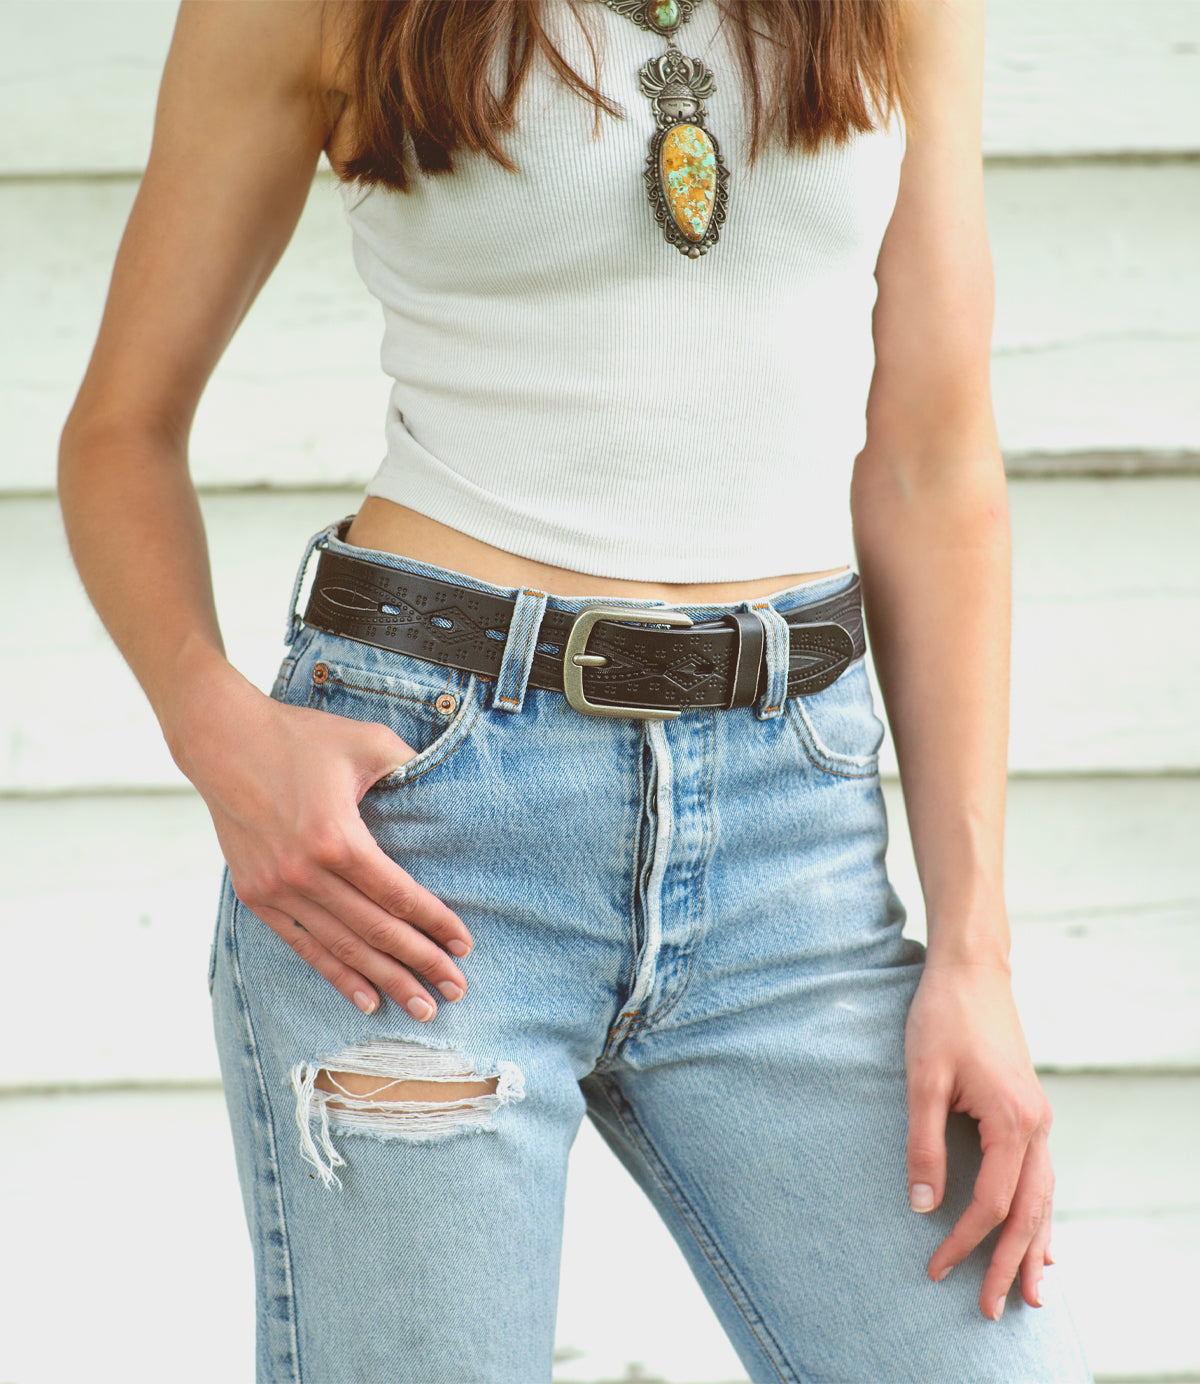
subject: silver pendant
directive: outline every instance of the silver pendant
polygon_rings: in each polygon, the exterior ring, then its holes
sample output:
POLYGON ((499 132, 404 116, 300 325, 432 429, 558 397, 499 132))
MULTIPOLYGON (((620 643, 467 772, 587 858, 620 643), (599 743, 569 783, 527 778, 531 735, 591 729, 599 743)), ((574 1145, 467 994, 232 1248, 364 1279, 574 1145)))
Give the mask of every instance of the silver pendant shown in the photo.
POLYGON ((714 135, 707 129, 703 99, 716 91, 713 75, 701 59, 684 56, 675 43, 674 31, 691 17, 696 0, 605 0, 611 9, 634 20, 641 28, 666 36, 669 50, 648 62, 639 70, 640 88, 654 109, 657 127, 651 137, 644 175, 648 196, 666 240, 689 258, 699 258, 717 241, 727 208, 729 175, 714 135))

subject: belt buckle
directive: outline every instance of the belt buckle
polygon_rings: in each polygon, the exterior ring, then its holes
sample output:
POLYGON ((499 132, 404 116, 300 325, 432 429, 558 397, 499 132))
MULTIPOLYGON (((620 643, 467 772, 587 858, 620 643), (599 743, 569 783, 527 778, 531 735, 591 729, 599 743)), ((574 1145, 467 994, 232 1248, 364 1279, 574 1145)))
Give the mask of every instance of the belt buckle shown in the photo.
POLYGON ((586 644, 597 621, 606 620, 691 627, 693 620, 682 612, 673 610, 636 608, 599 604, 587 607, 577 613, 569 631, 563 653, 563 677, 565 694, 570 705, 578 711, 598 715, 634 717, 640 719, 673 719, 681 713, 677 710, 597 704, 589 700, 583 690, 583 668, 605 666, 609 661, 605 656, 586 653, 586 644))

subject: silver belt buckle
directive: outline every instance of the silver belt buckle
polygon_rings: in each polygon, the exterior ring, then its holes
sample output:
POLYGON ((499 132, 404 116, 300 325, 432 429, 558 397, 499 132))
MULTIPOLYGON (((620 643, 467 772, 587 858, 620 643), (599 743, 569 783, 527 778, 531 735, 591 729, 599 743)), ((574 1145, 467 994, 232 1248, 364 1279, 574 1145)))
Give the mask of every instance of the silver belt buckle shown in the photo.
POLYGON ((598 704, 588 700, 583 689, 583 667, 603 667, 609 662, 605 656, 586 653, 586 643, 595 624, 602 620, 690 627, 693 623, 692 619, 680 611, 657 609, 641 609, 601 604, 587 607, 577 613, 567 637, 563 657, 563 676, 565 693, 570 705, 578 711, 598 715, 634 717, 640 719, 672 719, 680 714, 679 710, 630 707, 598 704))

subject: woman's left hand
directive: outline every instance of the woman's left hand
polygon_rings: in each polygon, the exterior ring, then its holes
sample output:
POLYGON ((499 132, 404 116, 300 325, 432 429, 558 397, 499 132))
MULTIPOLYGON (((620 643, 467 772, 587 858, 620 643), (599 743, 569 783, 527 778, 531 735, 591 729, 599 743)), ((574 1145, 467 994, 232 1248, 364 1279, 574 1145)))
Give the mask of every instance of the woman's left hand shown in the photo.
POLYGON ((1038 1081, 1015 1008, 1007 966, 979 962, 927 962, 906 1022, 906 1059, 909 1124, 907 1160, 910 1197, 914 1210, 931 1211, 941 1204, 946 1182, 946 1120, 951 1110, 977 1119, 983 1154, 972 1201, 929 1260, 928 1276, 940 1281, 997 1226, 1002 1226, 978 1300, 984 1316, 998 1321, 1013 1280, 1019 1274, 1021 1295, 1030 1306, 1041 1306, 1040 1279, 1048 1257, 1054 1179, 1048 1147, 1051 1109, 1038 1081))

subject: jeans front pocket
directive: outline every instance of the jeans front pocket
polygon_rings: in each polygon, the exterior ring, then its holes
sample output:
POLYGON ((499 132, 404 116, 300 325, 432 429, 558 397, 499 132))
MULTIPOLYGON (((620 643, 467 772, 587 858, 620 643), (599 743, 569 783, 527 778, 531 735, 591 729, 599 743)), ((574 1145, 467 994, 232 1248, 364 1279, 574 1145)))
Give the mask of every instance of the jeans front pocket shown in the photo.
MULTIPOLYGON (((481 685, 475 675, 397 653, 372 648, 336 636, 322 635, 308 650, 303 662, 308 686, 307 707, 359 721, 385 724, 414 751, 416 755, 374 784, 375 789, 404 783, 434 768, 462 744, 481 710, 481 685)), ((295 688, 291 700, 300 700, 300 688, 295 688)))
POLYGON ((817 767, 829 774, 844 777, 869 777, 877 773, 879 753, 885 731, 883 723, 875 713, 872 693, 864 659, 860 659, 828 687, 814 694, 790 698, 786 704, 786 713, 799 738, 807 758, 817 767))

